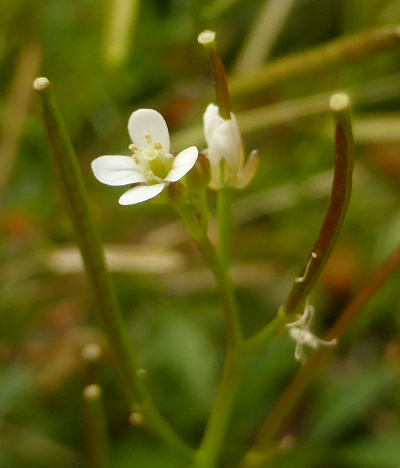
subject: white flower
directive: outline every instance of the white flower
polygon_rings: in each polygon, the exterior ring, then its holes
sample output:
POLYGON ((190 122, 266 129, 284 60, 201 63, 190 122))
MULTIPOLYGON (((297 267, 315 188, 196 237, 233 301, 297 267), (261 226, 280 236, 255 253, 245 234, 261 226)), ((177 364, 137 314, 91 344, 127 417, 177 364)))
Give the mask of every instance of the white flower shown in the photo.
POLYGON ((334 339, 329 341, 323 340, 317 337, 309 330, 314 314, 314 307, 310 305, 307 300, 303 313, 297 321, 285 325, 289 330, 289 334, 296 343, 295 354, 295 359, 304 362, 306 356, 304 352, 304 344, 314 349, 317 349, 321 346, 335 346, 338 340, 334 339))
POLYGON ((120 186, 130 184, 138 184, 125 192, 119 199, 120 205, 129 205, 145 201, 158 195, 170 182, 174 182, 182 178, 194 165, 198 156, 198 150, 194 146, 187 148, 174 157, 170 152, 170 142, 168 129, 164 118, 157 111, 150 109, 139 109, 131 114, 128 123, 128 131, 133 144, 129 147, 133 153, 131 156, 108 155, 99 157, 92 162, 91 167, 96 178, 102 183, 113 186, 120 186))
POLYGON ((243 188, 250 182, 256 171, 258 163, 257 152, 253 151, 245 165, 244 161, 245 157, 243 144, 240 135, 236 119, 233 113, 231 113, 231 118, 226 120, 220 116, 218 107, 212 103, 208 105, 203 117, 205 138, 208 146, 207 153, 211 167, 211 181, 210 186, 215 189, 219 189, 225 186, 229 186, 237 188, 243 188))

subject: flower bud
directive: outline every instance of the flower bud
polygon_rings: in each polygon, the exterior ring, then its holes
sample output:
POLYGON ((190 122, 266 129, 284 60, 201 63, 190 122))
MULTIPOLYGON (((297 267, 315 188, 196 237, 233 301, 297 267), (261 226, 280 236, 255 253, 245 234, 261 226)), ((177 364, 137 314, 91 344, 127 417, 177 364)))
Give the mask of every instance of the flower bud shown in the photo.
POLYGON ((205 138, 208 146, 207 151, 207 156, 210 162, 211 168, 211 178, 210 187, 217 190, 227 186, 237 188, 243 188, 250 182, 256 171, 258 164, 258 156, 256 151, 252 152, 247 162, 245 160, 244 148, 235 116, 232 112, 230 119, 223 119, 219 112, 219 107, 213 104, 209 104, 203 117, 205 138))
POLYGON ((186 189, 186 187, 179 181, 171 183, 170 183, 167 188, 167 194, 169 199, 172 204, 180 205, 185 203, 187 198, 186 189))
POLYGON ((188 172, 186 178, 188 185, 189 190, 195 191, 203 189, 207 187, 210 182, 211 178, 211 170, 210 163, 207 157, 204 153, 199 153, 197 161, 192 170, 188 172))

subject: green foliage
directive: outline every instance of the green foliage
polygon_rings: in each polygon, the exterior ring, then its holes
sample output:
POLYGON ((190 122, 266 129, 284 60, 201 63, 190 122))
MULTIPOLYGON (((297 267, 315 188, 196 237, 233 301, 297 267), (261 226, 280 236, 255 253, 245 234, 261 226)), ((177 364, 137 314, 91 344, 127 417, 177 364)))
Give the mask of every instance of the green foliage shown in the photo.
MULTIPOLYGON (((104 39, 107 5, 106 0, 16 0, 0 3, 0 87, 0 145, 12 137, 1 130, 21 112, 26 117, 12 156, 12 173, 1 191, 0 250, 0 467, 5 468, 80 467, 84 450, 81 391, 94 374, 83 365, 80 353, 85 343, 104 341, 80 267, 55 260, 54 251, 73 243, 72 229, 61 203, 41 126, 37 102, 10 108, 7 104, 17 81, 18 59, 32 40, 39 44, 43 60, 40 70, 50 78, 75 146, 92 207, 105 245, 132 246, 131 256, 141 261, 132 263, 126 250, 111 264, 120 301, 140 363, 145 368, 154 399, 172 426, 189 442, 198 445, 212 404, 224 356, 224 330, 213 280, 172 210, 156 203, 127 207, 116 205, 121 190, 96 183, 90 170, 90 161, 101 154, 128 154, 127 117, 138 107, 154 107, 166 116, 171 131, 186 130, 201 123, 203 107, 209 100, 211 85, 202 51, 194 40, 203 27, 216 29, 228 71, 263 2, 142 0, 127 43, 126 56, 116 67, 105 60, 104 39), (158 256, 155 266, 148 260, 158 256)), ((251 186, 234 194, 233 274, 245 333, 253 332, 268 322, 284 299, 317 233, 327 205, 333 162, 332 135, 324 132, 325 118, 319 115, 290 120, 285 124, 245 133, 246 149, 259 148, 260 168, 251 186)), ((285 432, 295 436, 294 448, 272 461, 273 467, 398 468, 400 449, 398 272, 354 322, 339 344, 334 361, 312 386, 285 432)), ((356 163, 354 189, 349 214, 337 246, 311 298, 317 309, 316 328, 327 329, 368 275, 399 243, 400 131, 375 135, 362 141, 356 127, 356 163)), ((347 34, 400 22, 400 0, 298 1, 282 28, 270 60, 318 46, 347 34)), ((277 339, 251 364, 238 399, 222 463, 233 468, 254 439, 257 429, 297 370, 293 357, 293 344, 286 336, 277 339)), ((113 468, 184 468, 182 460, 142 428, 129 425, 129 412, 106 345, 103 360, 96 366, 95 375, 104 391, 113 468)), ((342 88, 358 91, 372 79, 382 80, 399 72, 399 46, 354 63, 279 83, 260 94, 233 102, 235 112, 342 88)), ((365 89, 355 101, 355 123, 371 117, 378 127, 382 117, 399 110, 400 89, 395 78, 391 86, 379 81, 372 98, 365 89)), ((215 193, 209 194, 210 204, 215 206, 215 193)))

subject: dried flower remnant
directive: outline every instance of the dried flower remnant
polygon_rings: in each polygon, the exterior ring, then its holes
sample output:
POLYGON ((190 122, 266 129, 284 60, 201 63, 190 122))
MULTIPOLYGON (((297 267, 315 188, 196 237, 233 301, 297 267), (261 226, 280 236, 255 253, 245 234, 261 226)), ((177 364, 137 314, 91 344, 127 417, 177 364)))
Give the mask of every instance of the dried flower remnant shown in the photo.
POLYGON ((317 349, 321 346, 333 346, 337 344, 337 340, 333 339, 328 341, 316 337, 309 329, 314 315, 314 307, 308 303, 307 300, 303 313, 297 321, 286 324, 286 326, 289 330, 289 333, 292 339, 296 342, 295 355, 295 359, 299 361, 304 362, 306 358, 304 347, 306 345, 314 349, 317 349))
POLYGON ((130 184, 137 184, 122 195, 119 200, 120 205, 127 205, 139 203, 155 197, 171 182, 176 182, 191 170, 197 159, 198 151, 195 146, 188 147, 176 156, 170 153, 170 142, 168 128, 164 119, 157 111, 150 109, 139 109, 130 116, 128 123, 128 131, 133 143, 129 147, 132 152, 132 156, 108 155, 99 157, 92 162, 92 169, 95 176, 102 183, 113 186, 120 186, 130 184))

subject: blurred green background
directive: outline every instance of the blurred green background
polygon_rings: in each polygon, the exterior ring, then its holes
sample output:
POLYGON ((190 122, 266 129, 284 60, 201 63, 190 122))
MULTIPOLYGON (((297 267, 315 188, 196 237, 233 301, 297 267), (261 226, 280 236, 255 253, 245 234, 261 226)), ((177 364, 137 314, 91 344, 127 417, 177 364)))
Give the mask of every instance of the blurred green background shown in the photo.
MULTIPOLYGON (((148 371, 150 386, 162 413, 189 442, 198 444, 209 413, 224 357, 224 332, 213 280, 171 207, 154 203, 123 207, 116 202, 123 190, 105 186, 94 180, 89 162, 101 154, 129 154, 126 124, 131 111, 141 107, 155 108, 165 116, 177 151, 187 143, 203 146, 198 128, 206 105, 213 97, 207 60, 195 37, 204 28, 216 30, 219 49, 229 74, 238 74, 240 54, 246 54, 249 35, 262 14, 266 2, 259 0, 151 0, 141 1, 119 0, 18 0, 0 2, 0 190, 1 202, 0 235, 0 468, 85 466, 81 390, 94 377, 81 360, 81 348, 92 341, 104 345, 104 360, 95 367, 95 380, 103 387, 113 468, 183 468, 182 461, 142 429, 129 425, 128 412, 76 253, 71 226, 61 200, 40 118, 40 107, 29 91, 34 76, 48 76, 73 139, 125 317, 141 363, 148 371)), ((245 333, 254 332, 270 319, 284 299, 317 234, 328 200, 333 162, 332 123, 323 106, 312 112, 303 109, 312 96, 347 88, 354 96, 356 155, 353 198, 341 238, 311 299, 317 310, 316 330, 326 331, 373 269, 398 245, 400 228, 400 44, 359 61, 288 80, 233 100, 235 113, 270 106, 282 113, 281 101, 291 100, 288 112, 273 126, 270 117, 258 118, 256 126, 241 119, 246 150, 260 149, 260 169, 248 189, 236 193, 233 274, 245 333)), ((400 467, 400 406, 399 273, 391 278, 353 324, 339 344, 333 361, 311 385, 302 405, 287 430, 296 442, 293 450, 274 461, 274 467, 396 468, 400 467)), ((276 35, 265 38, 263 62, 304 51, 346 35, 376 27, 400 23, 400 0, 293 0, 275 8, 284 16, 275 23, 276 35)), ((253 362, 238 402, 222 462, 225 467, 235 467, 266 414, 299 367, 293 357, 294 343, 284 335, 253 362)), ((210 192, 210 206, 215 207, 215 194, 210 192)))

